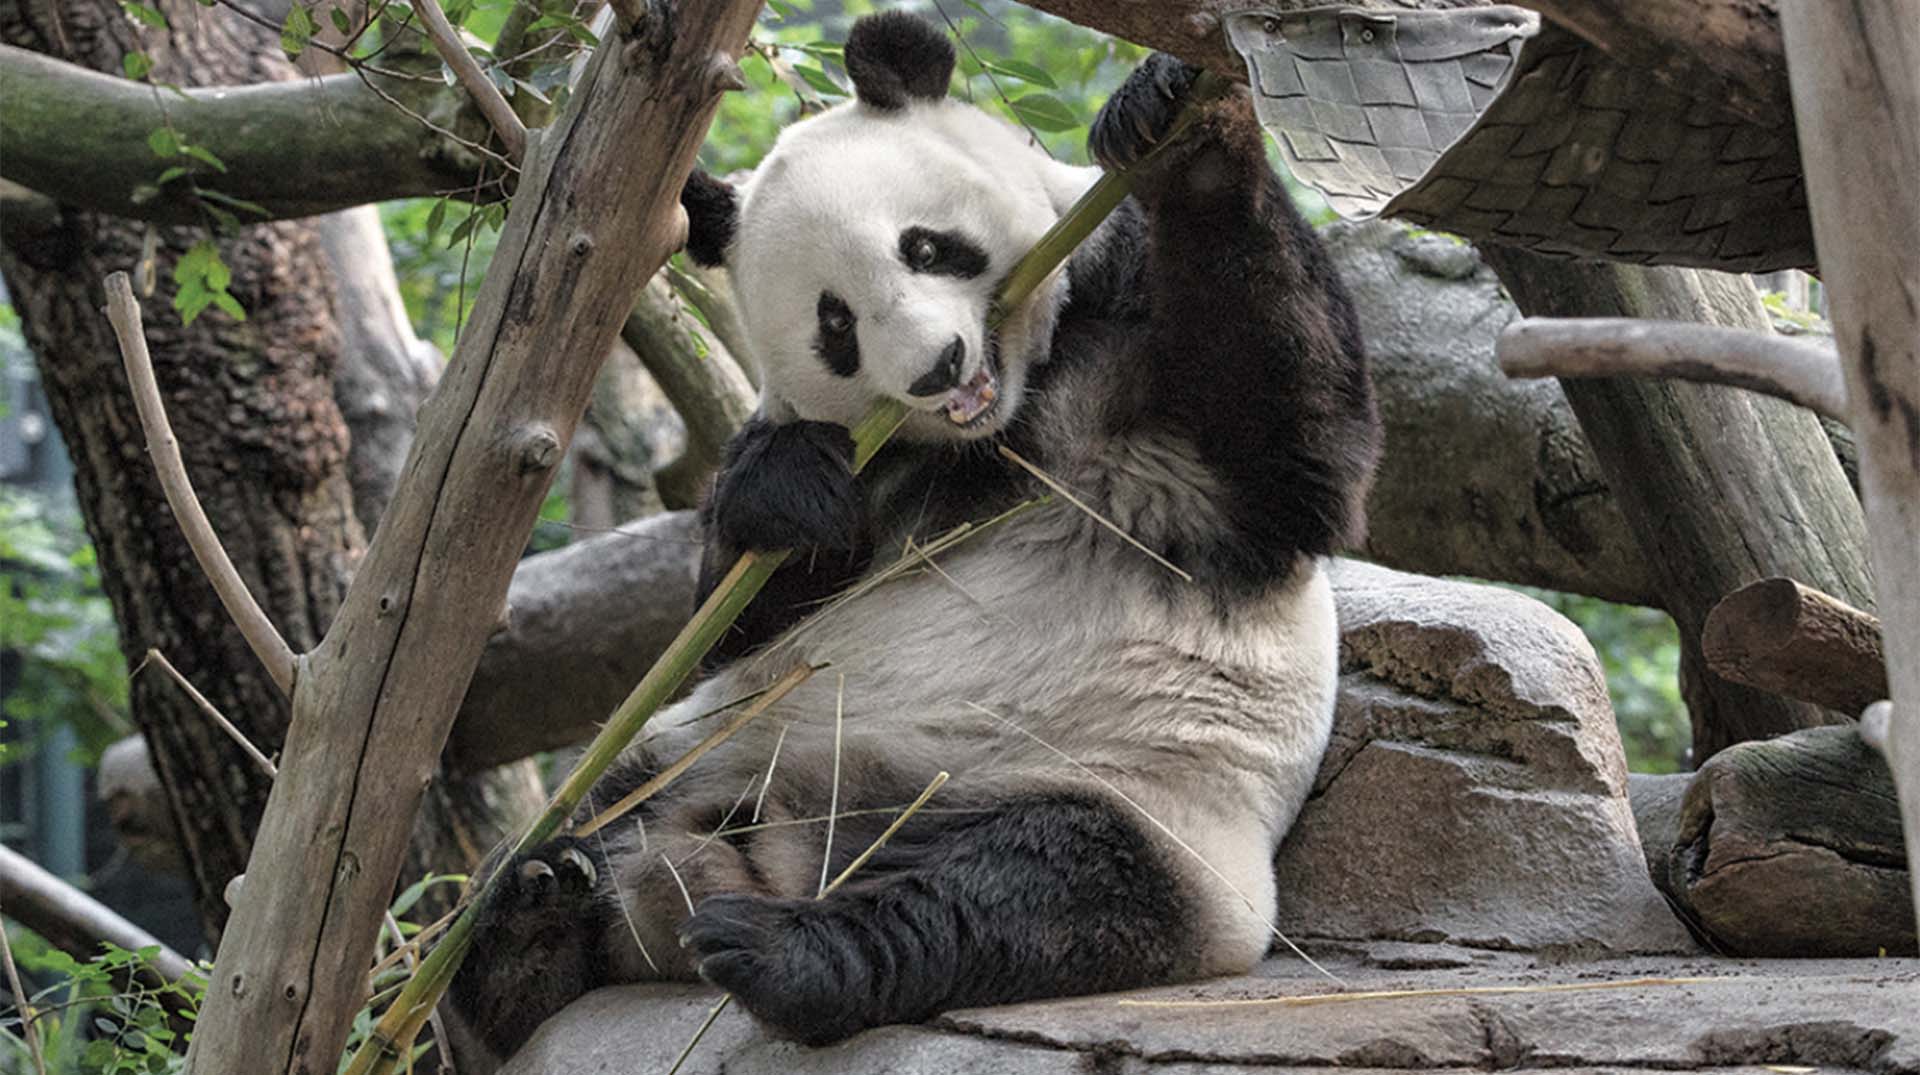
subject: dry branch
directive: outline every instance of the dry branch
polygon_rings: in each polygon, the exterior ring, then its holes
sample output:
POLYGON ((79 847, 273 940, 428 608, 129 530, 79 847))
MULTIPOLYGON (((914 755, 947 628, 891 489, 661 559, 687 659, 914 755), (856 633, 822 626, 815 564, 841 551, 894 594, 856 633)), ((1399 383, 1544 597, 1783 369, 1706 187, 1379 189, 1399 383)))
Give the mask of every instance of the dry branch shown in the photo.
POLYGON ((498 136, 508 158, 518 165, 524 157, 527 139, 527 129, 486 73, 478 64, 440 7, 439 0, 411 0, 412 9, 423 25, 434 48, 498 136))
POLYGON ((1509 326, 1499 339, 1497 355, 1504 372, 1515 378, 1645 376, 1670 378, 1749 389, 1784 399, 1824 416, 1844 421, 1847 417, 1846 396, 1837 354, 1831 345, 1817 339, 1693 323, 1622 318, 1525 318, 1509 326))
MULTIPOLYGON (((1852 404, 1850 422, 1859 443, 1861 492, 1868 521, 1879 611, 1884 623, 1893 703, 1885 749, 1899 794, 1908 861, 1920 864, 1920 202, 1913 185, 1920 168, 1920 18, 1912 0, 1826 0, 1782 5, 1793 97, 1819 256, 1852 404)), ((1911 894, 1920 909, 1920 868, 1910 872, 1911 894)))
MULTIPOLYGON (((162 91, 16 47, 0 45, 0 176, 66 204, 129 218, 172 223, 203 223, 204 215, 185 177, 156 188, 153 183, 172 162, 187 166, 198 187, 257 204, 275 219, 301 217, 381 200, 473 189, 480 162, 471 152, 396 110, 382 92, 419 115, 448 113, 463 97, 436 77, 417 81, 349 74, 231 87, 162 91), (148 133, 162 124, 161 110, 184 143, 203 147, 223 161, 225 172, 191 159, 160 160, 148 146, 148 133)), ((500 191, 490 186, 480 196, 497 197, 500 191)))
POLYGON ((190 961, 117 913, 13 850, 0 845, 0 909, 62 951, 83 961, 99 955, 102 941, 130 951, 156 947, 158 951, 139 969, 155 987, 180 980, 195 969, 190 961))
POLYGON ((1781 576, 1750 584, 1729 595, 1708 614, 1702 636, 1702 650, 1710 668, 1723 678, 1856 716, 1888 693, 1879 619, 1833 597, 1781 576))
POLYGON ((147 444, 168 503, 201 567, 248 644, 281 691, 291 695, 295 680, 295 657, 254 598, 221 545, 193 491, 156 382, 139 312, 126 272, 114 272, 106 278, 107 313, 116 334, 147 444))
POLYGON ((199 1075, 332 1071, 361 996, 359 988, 405 849, 407 829, 493 624, 499 623, 512 570, 622 318, 648 277, 685 238, 678 196, 718 98, 709 73, 743 47, 758 3, 728 0, 658 16, 597 51, 565 112, 530 155, 487 279, 455 356, 426 408, 403 478, 339 613, 304 675, 274 792, 256 837, 247 885, 226 931, 188 1064, 199 1075))

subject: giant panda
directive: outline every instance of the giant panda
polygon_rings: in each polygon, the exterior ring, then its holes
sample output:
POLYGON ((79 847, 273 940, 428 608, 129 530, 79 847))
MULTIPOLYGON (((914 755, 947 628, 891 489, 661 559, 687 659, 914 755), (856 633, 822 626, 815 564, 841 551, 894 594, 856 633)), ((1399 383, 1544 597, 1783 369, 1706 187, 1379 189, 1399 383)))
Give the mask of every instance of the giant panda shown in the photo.
MULTIPOLYGON (((739 189, 697 173, 685 190, 691 258, 727 268, 763 378, 762 408, 732 441, 705 508, 708 588, 743 550, 795 549, 684 699, 663 712, 592 792, 583 817, 612 804, 712 731, 712 712, 763 689, 801 662, 827 666, 635 813, 585 838, 564 836, 510 863, 453 994, 463 1018, 504 1056, 569 1000, 607 983, 703 979, 728 991, 775 1034, 815 1044, 957 1008, 1244 973, 1269 949, 1277 898, 1271 858, 1307 794, 1329 737, 1336 683, 1336 623, 1324 558, 1356 538, 1380 434, 1354 310, 1324 251, 1274 175, 1244 90, 1210 106, 1189 134, 1145 161, 1129 199, 997 332, 986 326, 997 283, 1099 173, 1053 161, 1020 130, 946 95, 955 55, 945 35, 919 17, 893 12, 859 19, 843 47, 856 98, 789 127, 739 189), (911 416, 870 468, 854 476, 848 427, 878 399, 899 400, 911 416), (840 889, 815 898, 942 769, 953 779, 840 889), (970 523, 942 552, 928 545, 970 523)), ((1134 71, 1097 116, 1089 147, 1107 168, 1139 162, 1166 132, 1196 71, 1158 54, 1134 71)))

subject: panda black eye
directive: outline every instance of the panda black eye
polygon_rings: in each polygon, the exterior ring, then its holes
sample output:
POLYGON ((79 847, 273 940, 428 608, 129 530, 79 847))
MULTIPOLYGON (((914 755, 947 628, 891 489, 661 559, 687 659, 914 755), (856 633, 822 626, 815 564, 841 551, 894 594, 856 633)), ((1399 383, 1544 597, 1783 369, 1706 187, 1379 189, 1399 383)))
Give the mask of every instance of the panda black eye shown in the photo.
POLYGON ((829 291, 821 295, 817 305, 817 315, 822 332, 830 336, 844 336, 851 332, 854 326, 854 315, 845 302, 829 291))
POLYGON ((899 256, 909 269, 915 272, 970 279, 980 276, 988 269, 990 260, 985 250, 959 231, 939 231, 917 226, 902 231, 899 241, 899 256))
POLYGON ((814 343, 816 353, 829 370, 838 376, 851 377, 860 369, 858 343, 854 333, 855 315, 846 302, 831 292, 822 292, 818 299, 816 309, 819 337, 814 343))

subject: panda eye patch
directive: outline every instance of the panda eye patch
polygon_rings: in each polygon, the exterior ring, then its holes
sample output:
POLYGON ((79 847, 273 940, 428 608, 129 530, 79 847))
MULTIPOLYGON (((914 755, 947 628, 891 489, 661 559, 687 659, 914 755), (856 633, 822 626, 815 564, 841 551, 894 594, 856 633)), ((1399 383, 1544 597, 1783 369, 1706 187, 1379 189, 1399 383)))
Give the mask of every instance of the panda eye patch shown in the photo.
POLYGON ((856 319, 854 313, 845 301, 831 292, 822 292, 817 302, 816 311, 819 332, 815 342, 815 350, 829 370, 838 376, 851 377, 859 370, 858 342, 854 330, 856 319))
POLYGON ((914 272, 970 279, 982 275, 988 268, 990 259, 982 247, 956 231, 941 231, 915 226, 902 231, 899 243, 899 253, 904 263, 914 272))

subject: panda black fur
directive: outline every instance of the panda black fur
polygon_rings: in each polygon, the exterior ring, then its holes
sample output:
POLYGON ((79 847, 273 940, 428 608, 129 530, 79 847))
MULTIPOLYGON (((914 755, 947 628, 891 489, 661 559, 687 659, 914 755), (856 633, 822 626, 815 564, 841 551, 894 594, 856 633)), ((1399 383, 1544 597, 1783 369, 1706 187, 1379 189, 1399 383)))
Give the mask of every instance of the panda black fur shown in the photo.
MULTIPOLYGON (((800 662, 831 664, 632 816, 584 840, 562 838, 506 866, 505 889, 453 991, 464 1019, 504 1056, 569 999, 603 983, 701 977, 725 988, 777 1033, 814 1044, 956 1008, 1244 972, 1267 951, 1277 897, 1270 858, 1309 790, 1331 729, 1337 630, 1322 558, 1354 539, 1380 435, 1352 305, 1322 249, 1272 172, 1244 91, 1210 107, 1192 133, 1146 164, 1131 198, 994 337, 984 327, 995 284, 1096 174, 1050 161, 1013 129, 944 94, 955 55, 943 34, 914 16, 862 18, 844 47, 859 99, 790 128, 741 192, 699 175, 687 187, 693 257, 728 264, 766 384, 762 412, 735 437, 709 502, 705 587, 744 549, 797 549, 717 652, 711 673, 595 787, 588 813, 615 801, 712 730, 700 715, 762 688, 800 662), (846 426, 882 394, 915 408, 901 434, 856 480, 846 426), (1184 581, 1060 495, 989 528, 978 525, 1049 491, 1001 450, 1008 447, 1191 578, 1184 581), (942 768, 954 779, 842 888, 813 899, 942 768), (846 600, 835 598, 968 521, 979 529, 923 565, 846 600), (829 850, 824 820, 834 793, 836 713, 840 713, 838 816, 829 850)), ((1139 159, 1169 127, 1192 69, 1155 55, 1110 99, 1093 128, 1091 149, 1109 167, 1139 159)))

